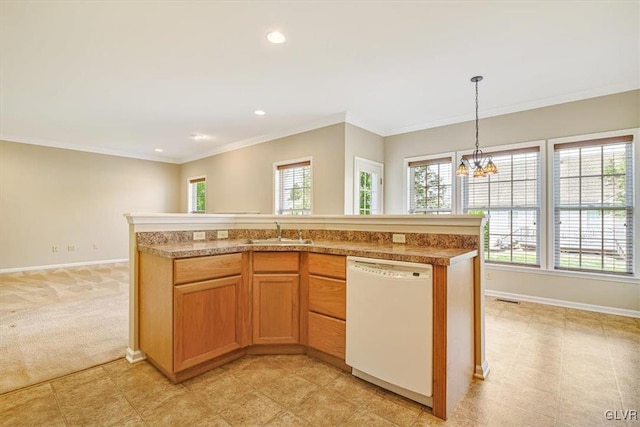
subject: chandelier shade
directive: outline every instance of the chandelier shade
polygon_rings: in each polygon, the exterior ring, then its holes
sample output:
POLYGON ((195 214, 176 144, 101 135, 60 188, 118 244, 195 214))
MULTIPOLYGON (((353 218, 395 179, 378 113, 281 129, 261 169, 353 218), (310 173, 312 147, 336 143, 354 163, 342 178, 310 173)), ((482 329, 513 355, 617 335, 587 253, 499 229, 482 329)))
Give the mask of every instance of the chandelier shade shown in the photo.
POLYGON ((456 171, 456 176, 468 176, 472 168, 473 172, 473 177, 476 178, 495 174, 499 171, 497 167, 490 156, 485 157, 483 153, 479 148, 479 135, 478 94, 478 83, 484 78, 481 76, 475 76, 471 78, 471 82, 475 83, 475 131, 476 129, 475 149, 471 156, 462 158, 460 163, 456 171))

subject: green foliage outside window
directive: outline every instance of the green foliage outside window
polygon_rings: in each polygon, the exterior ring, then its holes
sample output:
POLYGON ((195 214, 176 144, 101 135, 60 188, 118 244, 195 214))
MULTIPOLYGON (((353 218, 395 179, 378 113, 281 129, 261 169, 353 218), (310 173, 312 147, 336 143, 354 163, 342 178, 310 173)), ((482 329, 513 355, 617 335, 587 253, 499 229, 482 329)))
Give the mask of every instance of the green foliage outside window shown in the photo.
POLYGON ((309 214, 311 209, 311 173, 309 165, 304 167, 283 170, 282 178, 285 182, 284 186, 291 185, 291 187, 283 189, 286 196, 286 203, 281 209, 281 213, 285 213, 293 215, 298 215, 309 214))
MULTIPOLYGON (((488 252, 489 246, 489 223, 488 219, 487 219, 483 228, 484 242, 484 250, 488 252)), ((469 209, 468 214, 475 215, 485 215, 485 213, 483 210, 479 210, 475 209, 477 210, 470 210, 469 209)))
POLYGON ((359 211, 359 215, 371 215, 372 191, 372 174, 368 172, 362 171, 360 173, 359 211))
POLYGON ((205 213, 206 189, 206 182, 197 182, 196 185, 196 202, 195 211, 205 213))

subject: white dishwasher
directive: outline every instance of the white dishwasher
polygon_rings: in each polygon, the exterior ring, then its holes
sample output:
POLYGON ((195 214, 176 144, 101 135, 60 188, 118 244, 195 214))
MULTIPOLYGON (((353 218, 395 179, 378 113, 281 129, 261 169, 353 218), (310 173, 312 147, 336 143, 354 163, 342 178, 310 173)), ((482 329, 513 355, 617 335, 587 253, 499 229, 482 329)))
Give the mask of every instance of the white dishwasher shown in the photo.
POLYGON ((432 265, 353 257, 347 257, 346 309, 346 363, 353 368, 352 374, 358 377, 428 406, 432 406, 432 336, 433 332, 432 265))

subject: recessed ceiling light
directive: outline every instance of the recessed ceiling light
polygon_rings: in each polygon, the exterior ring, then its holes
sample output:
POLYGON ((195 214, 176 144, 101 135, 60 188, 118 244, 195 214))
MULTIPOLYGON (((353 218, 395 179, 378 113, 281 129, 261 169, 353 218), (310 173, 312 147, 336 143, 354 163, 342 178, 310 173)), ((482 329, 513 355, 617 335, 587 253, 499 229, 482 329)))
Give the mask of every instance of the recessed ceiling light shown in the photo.
POLYGON ((197 141, 209 139, 209 136, 204 134, 197 133, 193 133, 195 134, 192 134, 192 138, 197 141))
POLYGON ((254 111, 254 114, 259 116, 263 116, 267 113, 265 111, 261 110, 258 110, 254 111))
POLYGON ((159 148, 157 148, 153 151, 160 153, 163 152, 163 149, 159 148))
POLYGON ((269 42, 276 44, 280 44, 285 42, 286 41, 286 37, 281 32, 276 31, 268 33, 266 37, 269 42))

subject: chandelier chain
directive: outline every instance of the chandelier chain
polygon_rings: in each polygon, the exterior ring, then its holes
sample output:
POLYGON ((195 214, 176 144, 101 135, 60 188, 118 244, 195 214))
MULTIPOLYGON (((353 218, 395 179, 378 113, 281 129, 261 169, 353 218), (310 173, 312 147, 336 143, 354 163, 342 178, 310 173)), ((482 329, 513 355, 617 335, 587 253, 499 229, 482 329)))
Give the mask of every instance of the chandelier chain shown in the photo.
POLYGON ((478 113, 479 109, 478 104, 479 106, 478 99, 478 80, 476 80, 475 83, 476 94, 475 99, 475 112, 476 116, 475 125, 475 135, 476 137, 475 146, 477 152, 479 149, 479 134, 478 113))

